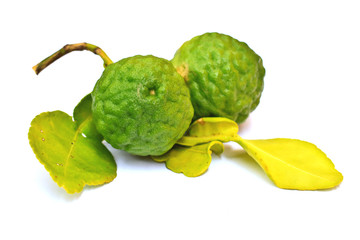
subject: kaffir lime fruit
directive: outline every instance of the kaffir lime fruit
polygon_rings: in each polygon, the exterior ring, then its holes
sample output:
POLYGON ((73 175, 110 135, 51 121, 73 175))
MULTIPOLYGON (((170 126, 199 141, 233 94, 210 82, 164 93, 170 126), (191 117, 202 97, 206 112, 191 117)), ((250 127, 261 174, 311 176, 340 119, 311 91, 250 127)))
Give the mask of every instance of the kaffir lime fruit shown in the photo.
POLYGON ((105 140, 115 148, 123 150, 136 155, 160 155, 168 151, 183 135, 189 126, 193 116, 193 108, 191 103, 189 91, 183 79, 177 72, 173 65, 167 60, 149 55, 150 56, 135 56, 121 60, 106 67, 101 77, 96 84, 92 93, 93 101, 92 109, 93 111, 93 118, 97 129, 103 136, 105 140))
POLYGON ((194 120, 203 117, 226 117, 239 123, 243 122, 259 103, 263 87, 263 80, 265 72, 261 58, 245 43, 237 40, 227 35, 216 33, 205 33, 186 42, 178 49, 174 57, 171 61, 177 70, 184 78, 190 90, 191 99, 194 109, 194 120))

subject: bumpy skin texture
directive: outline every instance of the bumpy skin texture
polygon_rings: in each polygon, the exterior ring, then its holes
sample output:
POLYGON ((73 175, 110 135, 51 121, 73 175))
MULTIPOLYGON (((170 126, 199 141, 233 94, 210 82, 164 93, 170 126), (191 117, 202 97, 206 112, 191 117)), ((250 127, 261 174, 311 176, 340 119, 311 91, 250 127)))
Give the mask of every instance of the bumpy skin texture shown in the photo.
POLYGON ((92 109, 93 111, 93 117, 97 129, 103 136, 105 140, 115 148, 127 151, 132 154, 144 156, 149 155, 160 155, 168 151, 175 143, 178 139, 182 137, 191 122, 193 115, 193 108, 190 99, 189 91, 183 79, 169 61, 149 55, 150 56, 135 56, 121 60, 106 67, 101 77, 96 84, 92 93, 93 101, 92 109))
POLYGON ((203 117, 226 117, 239 123, 243 122, 254 109, 258 106, 263 88, 263 80, 265 72, 261 58, 245 43, 239 41, 227 35, 216 33, 205 33, 205 34, 195 37, 189 41, 185 42, 177 52, 171 61, 177 70, 184 78, 190 90, 191 98, 194 109, 194 120, 203 117))

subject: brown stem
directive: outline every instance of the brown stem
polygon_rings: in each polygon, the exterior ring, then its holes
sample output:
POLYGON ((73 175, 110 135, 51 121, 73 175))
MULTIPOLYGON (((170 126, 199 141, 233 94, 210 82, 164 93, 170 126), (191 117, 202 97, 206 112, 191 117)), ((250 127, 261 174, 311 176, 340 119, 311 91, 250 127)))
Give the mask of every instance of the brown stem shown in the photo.
POLYGON ((34 70, 36 74, 38 74, 44 69, 52 63, 63 56, 73 51, 78 51, 87 50, 93 52, 93 53, 98 55, 103 59, 104 63, 104 68, 114 62, 112 62, 112 61, 106 54, 102 49, 94 45, 87 43, 83 42, 85 43, 69 44, 65 45, 65 46, 56 52, 39 63, 33 67, 33 71, 34 70))

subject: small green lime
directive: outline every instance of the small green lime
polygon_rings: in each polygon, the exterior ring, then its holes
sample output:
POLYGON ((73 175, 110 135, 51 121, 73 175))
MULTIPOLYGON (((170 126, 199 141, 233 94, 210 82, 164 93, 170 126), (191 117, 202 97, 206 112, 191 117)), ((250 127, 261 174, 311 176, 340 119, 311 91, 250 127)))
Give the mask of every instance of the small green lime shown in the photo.
POLYGON ((106 67, 101 77, 96 84, 92 93, 93 103, 92 107, 93 113, 93 118, 97 129, 103 136, 105 140, 115 148, 127 151, 132 154, 145 156, 148 155, 160 155, 168 151, 183 135, 189 126, 193 116, 193 108, 190 99, 189 91, 183 79, 177 72, 173 65, 167 60, 149 55, 150 56, 135 56, 121 60, 106 67))
POLYGON ((178 49, 174 57, 171 61, 177 70, 184 78, 190 90, 191 99, 194 109, 194 120, 203 117, 226 117, 239 123, 243 122, 254 109, 258 106, 263 88, 263 80, 265 72, 261 58, 245 43, 237 40, 227 35, 216 33, 205 33, 186 42, 178 49))

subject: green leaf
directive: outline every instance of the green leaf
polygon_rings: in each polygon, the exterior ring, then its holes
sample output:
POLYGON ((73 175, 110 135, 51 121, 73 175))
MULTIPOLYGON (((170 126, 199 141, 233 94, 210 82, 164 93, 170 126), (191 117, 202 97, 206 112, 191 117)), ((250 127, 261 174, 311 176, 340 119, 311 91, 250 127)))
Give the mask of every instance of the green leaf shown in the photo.
POLYGON ((86 136, 92 138, 97 139, 100 141, 104 140, 103 139, 102 135, 97 131, 95 125, 92 120, 92 109, 91 111, 92 103, 92 98, 91 94, 89 94, 85 96, 75 108, 73 113, 73 117, 77 128, 79 128, 81 124, 82 126, 82 133, 86 136))
POLYGON ((192 146, 203 143, 214 141, 228 142, 233 140, 237 138, 238 129, 238 125, 237 123, 226 118, 216 117, 206 117, 196 120, 189 128, 187 134, 178 140, 177 144, 185 146, 192 146))
POLYGON ((30 144, 36 156, 50 174, 52 178, 59 186, 64 188, 69 193, 81 192, 85 185, 98 185, 110 182, 116 177, 116 164, 112 155, 99 139, 93 128, 88 126, 91 124, 91 115, 81 115, 85 112, 79 110, 85 102, 82 102, 78 109, 79 111, 75 115, 78 122, 74 122, 70 116, 65 113, 60 111, 48 112, 43 113, 34 118, 31 124, 28 135, 30 144))
POLYGON ((165 154, 160 156, 152 156, 153 159, 158 162, 166 162, 167 168, 177 173, 182 173, 186 176, 191 177, 196 177, 202 175, 208 168, 211 162, 211 153, 213 152, 218 155, 222 153, 224 149, 223 144, 218 141, 211 141, 213 142, 198 145, 190 147, 184 146, 176 145, 169 151, 165 154))
POLYGON ((254 158, 263 169, 269 177, 279 188, 305 190, 315 190, 332 188, 340 184, 343 179, 342 174, 336 170, 334 165, 324 152, 319 149, 313 144, 301 140, 280 138, 276 139, 260 140, 245 140, 239 137, 237 141, 252 158, 254 158))
POLYGON ((83 98, 75 108, 73 112, 73 117, 75 121, 77 126, 78 126, 88 119, 88 118, 92 116, 91 105, 92 107, 92 98, 90 93, 83 98))

